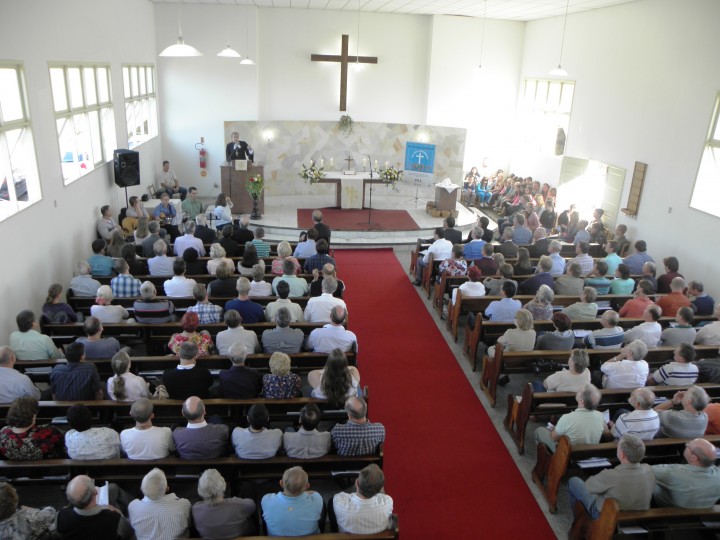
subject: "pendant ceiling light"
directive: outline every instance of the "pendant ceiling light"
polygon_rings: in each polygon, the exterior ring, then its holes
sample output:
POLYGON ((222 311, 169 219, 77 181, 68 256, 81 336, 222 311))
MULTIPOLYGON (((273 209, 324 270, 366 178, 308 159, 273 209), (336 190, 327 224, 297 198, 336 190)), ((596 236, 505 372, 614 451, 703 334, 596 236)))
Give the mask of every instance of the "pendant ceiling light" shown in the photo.
POLYGON ((564 21, 562 37, 561 44, 559 62, 557 68, 551 70, 548 74, 554 77, 568 77, 568 72, 562 68, 562 59, 564 44, 565 35, 567 20, 569 4, 569 0, 567 0, 566 5, 566 9, 564 21))
POLYGON ((240 62, 241 65, 255 65, 256 63, 249 56, 249 30, 248 11, 248 7, 245 8, 246 14, 245 18, 246 22, 246 53, 245 57, 240 62))
POLYGON ((195 48, 185 43, 182 34, 179 10, 178 8, 178 33, 179 35, 176 43, 165 48, 159 55, 162 57, 191 57, 204 56, 201 52, 195 48))
POLYGON ((359 62, 359 55, 360 33, 360 0, 358 0, 357 19, 357 32, 356 55, 356 61, 353 66, 354 70, 357 72, 363 71, 364 65, 359 62))
POLYGON ((482 24, 481 41, 480 53, 480 57, 478 67, 480 70, 482 67, 482 59, 484 43, 485 24, 486 20, 486 14, 487 0, 484 0, 484 4, 482 24))

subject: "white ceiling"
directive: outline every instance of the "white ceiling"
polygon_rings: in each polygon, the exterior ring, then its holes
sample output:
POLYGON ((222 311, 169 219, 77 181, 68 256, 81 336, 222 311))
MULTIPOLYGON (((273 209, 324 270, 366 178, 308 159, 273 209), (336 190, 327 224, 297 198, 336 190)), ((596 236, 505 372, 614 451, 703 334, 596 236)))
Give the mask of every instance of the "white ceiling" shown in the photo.
MULTIPOLYGON (((357 11, 360 3, 360 11, 367 12, 397 13, 421 15, 449 15, 475 17, 482 17, 485 8, 487 18, 504 20, 527 21, 565 15, 567 0, 149 0, 154 3, 226 5, 254 6, 265 8, 282 8, 357 11)), ((568 13, 576 13, 614 5, 632 2, 638 0, 569 0, 568 13)))

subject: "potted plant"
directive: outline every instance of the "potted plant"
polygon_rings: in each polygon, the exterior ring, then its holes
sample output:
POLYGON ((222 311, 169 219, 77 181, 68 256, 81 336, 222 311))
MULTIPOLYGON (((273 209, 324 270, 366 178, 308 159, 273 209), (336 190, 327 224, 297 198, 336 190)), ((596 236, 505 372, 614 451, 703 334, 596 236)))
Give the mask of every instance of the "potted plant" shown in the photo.
POLYGON ((259 196, 264 192, 264 180, 260 174, 249 177, 245 187, 253 199, 253 207, 251 215, 251 219, 259 219, 262 217, 260 213, 258 204, 259 200, 259 196))
POLYGON ((354 122, 351 116, 347 114, 340 116, 338 126, 345 136, 345 137, 349 137, 350 134, 352 134, 354 126, 354 122))

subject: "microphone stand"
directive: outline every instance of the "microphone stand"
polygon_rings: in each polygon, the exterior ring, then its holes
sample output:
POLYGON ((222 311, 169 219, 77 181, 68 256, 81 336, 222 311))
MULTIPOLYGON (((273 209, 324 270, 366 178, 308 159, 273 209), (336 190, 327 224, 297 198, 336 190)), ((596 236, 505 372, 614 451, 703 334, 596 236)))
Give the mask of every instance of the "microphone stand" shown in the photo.
POLYGON ((368 219, 367 224, 368 230, 379 229, 381 228, 377 222, 372 222, 371 218, 372 212, 372 204, 373 182, 372 184, 373 176, 373 172, 372 161, 368 155, 370 170, 370 191, 368 219))

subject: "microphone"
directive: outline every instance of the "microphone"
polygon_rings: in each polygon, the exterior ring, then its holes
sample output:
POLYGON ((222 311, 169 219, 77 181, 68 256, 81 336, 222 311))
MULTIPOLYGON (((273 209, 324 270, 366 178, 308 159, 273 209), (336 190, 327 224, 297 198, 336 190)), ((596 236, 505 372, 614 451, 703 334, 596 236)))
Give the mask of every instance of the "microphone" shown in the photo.
POLYGON ((372 181, 373 177, 373 172, 372 161, 370 157, 370 155, 367 155, 369 161, 370 173, 370 178, 372 181))

